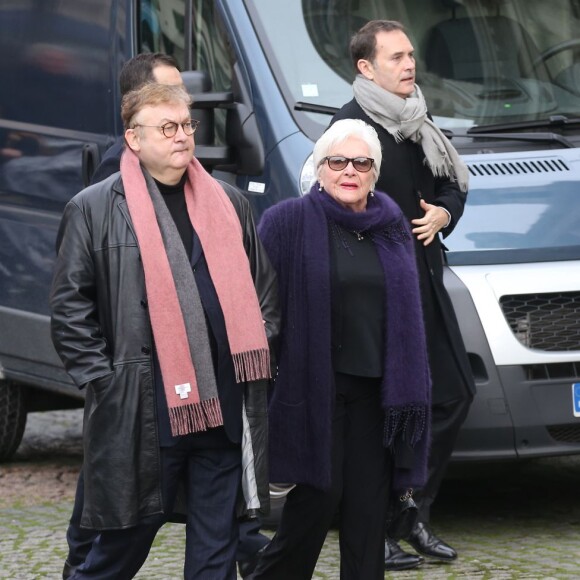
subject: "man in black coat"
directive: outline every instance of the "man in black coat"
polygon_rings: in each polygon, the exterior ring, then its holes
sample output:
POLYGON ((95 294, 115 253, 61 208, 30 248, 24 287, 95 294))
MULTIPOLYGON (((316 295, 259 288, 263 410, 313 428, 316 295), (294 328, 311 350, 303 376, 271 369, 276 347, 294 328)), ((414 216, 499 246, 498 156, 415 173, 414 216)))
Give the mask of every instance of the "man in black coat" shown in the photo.
MULTIPOLYGON (((173 57, 162 53, 141 53, 124 63, 119 79, 121 96, 148 83, 154 82, 169 85, 184 85, 177 63, 173 57)), ((67 541, 69 550, 63 569, 63 579, 67 580, 85 560, 98 534, 96 530, 81 527, 80 522, 84 504, 84 473, 82 469, 79 475, 73 510, 67 531, 67 541)), ((244 577, 252 571, 261 552, 269 542, 269 538, 260 532, 261 522, 259 517, 241 520, 239 527, 240 538, 236 557, 240 573, 244 577)), ((121 135, 105 153, 101 162, 91 177, 91 184, 99 183, 120 170, 121 155, 125 146, 125 138, 121 135)))
MULTIPOLYGON (((355 98, 340 109, 331 122, 347 118, 361 119, 377 130, 382 147, 383 162, 376 188, 389 194, 399 205, 411 222, 416 241, 416 254, 421 287, 433 387, 432 396, 432 441, 427 485, 414 496, 419 506, 419 522, 406 540, 422 555, 444 561, 451 561, 457 557, 456 551, 433 534, 428 525, 430 508, 437 494, 452 452, 459 429, 467 415, 475 390, 472 374, 451 301, 443 283, 443 251, 439 233, 445 237, 451 233, 463 212, 467 192, 468 172, 452 145, 430 119, 420 88, 415 83, 414 49, 401 24, 394 21, 376 20, 368 23, 353 36, 349 47, 357 75, 353 85, 355 98)), ((388 571, 412 568, 422 563, 423 558, 404 552, 394 540, 387 537, 385 547, 385 566, 388 571)))
POLYGON ((275 337, 279 323, 275 275, 257 237, 248 201, 234 188, 213 180, 193 157, 195 123, 190 116, 191 99, 184 88, 150 83, 124 96, 122 110, 127 145, 121 161, 121 172, 78 193, 66 206, 57 241, 58 252, 50 299, 53 343, 68 372, 79 387, 86 389, 84 444, 85 497, 81 525, 99 531, 84 562, 72 574, 75 579, 133 578, 145 560, 157 531, 175 511, 180 483, 185 483, 186 535, 185 578, 216 577, 234 579, 238 534, 239 499, 245 498, 245 514, 268 509, 266 386, 264 379, 270 376, 269 342, 275 337))

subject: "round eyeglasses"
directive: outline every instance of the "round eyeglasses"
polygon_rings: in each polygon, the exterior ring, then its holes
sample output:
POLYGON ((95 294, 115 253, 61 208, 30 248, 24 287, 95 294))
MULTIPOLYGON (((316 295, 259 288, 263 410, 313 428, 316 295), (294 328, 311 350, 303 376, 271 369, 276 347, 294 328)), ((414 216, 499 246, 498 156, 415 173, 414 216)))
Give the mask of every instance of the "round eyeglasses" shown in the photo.
POLYGON ((345 169, 350 162, 351 162, 355 170, 365 173, 371 170, 374 163, 374 159, 366 157, 349 158, 342 156, 327 156, 322 159, 321 164, 326 161, 330 169, 334 171, 341 171, 345 169))
POLYGON ((134 125, 133 128, 138 127, 148 127, 160 129, 165 137, 168 138, 174 137, 177 133, 179 125, 181 126, 186 136, 191 136, 196 130, 199 125, 200 121, 198 120, 192 120, 181 123, 168 122, 160 126, 156 126, 137 124, 134 125))

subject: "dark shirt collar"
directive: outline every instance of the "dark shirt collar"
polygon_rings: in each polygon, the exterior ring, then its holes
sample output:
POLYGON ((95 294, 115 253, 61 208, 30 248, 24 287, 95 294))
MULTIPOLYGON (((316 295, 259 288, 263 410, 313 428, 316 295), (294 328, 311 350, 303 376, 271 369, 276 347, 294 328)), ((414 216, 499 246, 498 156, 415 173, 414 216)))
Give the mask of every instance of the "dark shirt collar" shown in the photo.
POLYGON ((154 180, 159 190, 162 195, 170 195, 174 194, 183 193, 185 183, 187 179, 187 173, 184 173, 182 177, 178 183, 174 185, 168 185, 161 182, 155 179, 154 180))

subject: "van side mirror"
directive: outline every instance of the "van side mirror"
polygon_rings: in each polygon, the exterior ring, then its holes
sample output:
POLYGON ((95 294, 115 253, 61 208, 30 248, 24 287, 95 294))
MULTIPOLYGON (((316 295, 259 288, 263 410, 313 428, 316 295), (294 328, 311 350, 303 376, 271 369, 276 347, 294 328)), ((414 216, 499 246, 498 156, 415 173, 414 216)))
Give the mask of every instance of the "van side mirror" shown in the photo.
POLYGON ((239 79, 240 75, 239 67, 234 65, 233 91, 215 92, 211 91, 211 81, 206 71, 185 71, 181 73, 185 87, 193 98, 192 117, 201 121, 195 135, 196 149, 196 158, 208 169, 218 169, 246 175, 256 175, 263 171, 265 155, 251 100, 239 79), (226 109, 225 146, 215 145, 215 112, 217 108, 226 109))
POLYGON ((195 134, 196 152, 196 157, 205 168, 210 170, 217 165, 228 164, 230 157, 228 146, 215 146, 215 118, 214 109, 218 107, 228 105, 234 101, 231 93, 211 93, 211 81, 208 74, 203 71, 183 71, 181 75, 186 89, 193 99, 192 110, 192 118, 201 121, 195 134))
POLYGON ((238 63, 235 63, 233 69, 233 92, 236 98, 233 106, 228 108, 226 123, 226 142, 233 147, 235 168, 237 174, 258 175, 263 172, 265 163, 265 155, 261 136, 255 114, 251 97, 246 90, 246 86, 241 77, 241 71, 238 63))

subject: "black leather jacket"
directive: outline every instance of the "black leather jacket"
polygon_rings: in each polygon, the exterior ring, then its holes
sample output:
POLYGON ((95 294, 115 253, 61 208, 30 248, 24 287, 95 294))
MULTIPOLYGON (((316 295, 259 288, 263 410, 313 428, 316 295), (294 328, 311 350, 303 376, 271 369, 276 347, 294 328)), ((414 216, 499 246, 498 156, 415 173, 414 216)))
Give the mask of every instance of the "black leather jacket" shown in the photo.
MULTIPOLYGON (((160 463, 152 362, 152 332, 147 308, 144 275, 138 246, 127 206, 120 174, 116 174, 81 191, 66 206, 57 238, 57 257, 50 300, 52 312, 52 336, 55 347, 66 369, 79 387, 86 389, 84 425, 84 453, 85 497, 82 526, 98 529, 118 529, 136 525, 145 517, 162 513, 160 463)), ((233 186, 221 183, 234 206, 242 225, 244 246, 249 260, 270 344, 273 348, 279 327, 278 290, 274 272, 256 233, 249 203, 233 186)), ((253 446, 255 473, 262 512, 267 512, 269 504, 267 455, 267 384, 262 381, 245 385, 245 405, 253 446)))

